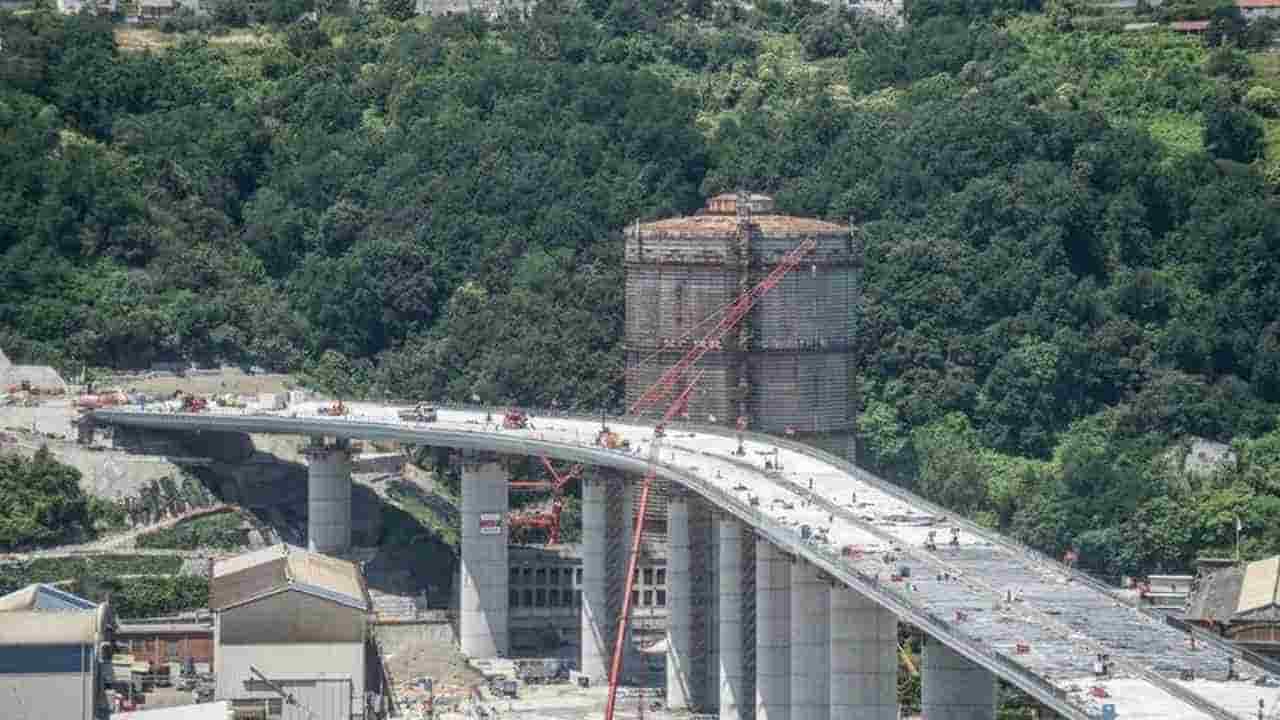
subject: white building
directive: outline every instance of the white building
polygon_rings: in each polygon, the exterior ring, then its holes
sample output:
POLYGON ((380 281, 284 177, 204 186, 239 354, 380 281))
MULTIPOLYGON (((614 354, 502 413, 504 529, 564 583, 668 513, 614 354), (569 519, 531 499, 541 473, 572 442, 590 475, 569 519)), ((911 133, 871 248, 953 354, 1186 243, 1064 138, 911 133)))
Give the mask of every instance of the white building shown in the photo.
POLYGON ((101 664, 110 645, 111 611, 107 604, 97 604, 50 586, 32 585, 0 598, 0 717, 28 720, 93 720, 106 712, 106 702, 101 664))
POLYGON ((366 655, 370 601, 362 575, 355 564, 286 545, 277 545, 214 564, 210 605, 215 614, 214 637, 215 699, 230 701, 238 720, 347 720, 365 717, 366 655))

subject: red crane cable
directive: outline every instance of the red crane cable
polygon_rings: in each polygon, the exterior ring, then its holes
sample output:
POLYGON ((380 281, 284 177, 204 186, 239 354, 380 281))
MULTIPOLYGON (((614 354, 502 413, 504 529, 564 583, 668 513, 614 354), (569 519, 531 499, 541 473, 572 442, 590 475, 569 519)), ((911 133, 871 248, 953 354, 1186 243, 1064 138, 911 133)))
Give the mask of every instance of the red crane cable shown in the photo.
MULTIPOLYGON (((716 314, 725 313, 713 329, 645 391, 628 412, 634 414, 666 399, 681 377, 711 349, 719 346, 720 342, 746 315, 763 296, 779 284, 786 275, 799 264, 805 255, 817 248, 817 242, 810 237, 784 255, 781 262, 761 281, 743 294, 725 311, 717 310, 716 314)), ((675 400, 671 402, 654 431, 647 472, 644 478, 634 526, 621 612, 616 635, 609 678, 609 692, 604 720, 614 720, 617 691, 636 571, 651 484, 655 477, 665 424, 686 407, 692 391, 704 372, 700 370, 675 400)))
POLYGON ((655 478, 665 423, 675 416, 687 402, 689 396, 705 371, 699 370, 693 379, 667 410, 660 424, 655 427, 655 434, 650 446, 649 467, 644 478, 635 520, 622 604, 614 646, 610 670, 609 689, 605 718, 612 720, 617 696, 617 686, 625 643, 625 631, 628 624, 633 590, 647 507, 652 482, 655 478))

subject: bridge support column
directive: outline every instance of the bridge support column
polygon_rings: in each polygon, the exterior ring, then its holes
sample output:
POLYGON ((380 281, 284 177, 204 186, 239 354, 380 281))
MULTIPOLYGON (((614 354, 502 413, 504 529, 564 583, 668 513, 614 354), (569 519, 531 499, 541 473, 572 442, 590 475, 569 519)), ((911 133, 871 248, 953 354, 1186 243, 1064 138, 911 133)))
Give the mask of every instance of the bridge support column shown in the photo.
POLYGON ((755 720, 790 720, 790 663, 791 641, 790 614, 790 578, 791 562, 786 555, 765 539, 756 539, 756 665, 755 720))
POLYGON ((753 717, 754 675, 750 671, 754 669, 754 607, 749 607, 748 598, 753 601, 754 572, 749 573, 745 562, 755 554, 743 545, 749 534, 738 520, 730 517, 722 517, 717 520, 717 555, 718 605, 717 609, 719 680, 718 704, 720 720, 742 720, 753 717))
POLYGON ((829 583, 819 573, 817 568, 801 560, 796 560, 791 567, 791 597, 790 634, 791 638, 790 675, 791 720, 830 720, 830 687, 829 583))
POLYGON ((897 686, 897 618, 873 601, 848 588, 841 586, 830 589, 830 717, 872 720, 894 720, 898 719, 897 686))
POLYGON ((608 537, 607 482, 597 472, 590 472, 582 481, 582 555, 583 577, 581 586, 582 602, 580 613, 581 633, 579 669, 595 684, 606 680, 609 670, 609 650, 608 637, 613 630, 612 617, 607 589, 607 555, 608 537))
POLYGON ((508 617, 509 610, 508 537, 507 523, 508 503, 508 473, 493 454, 476 453, 463 455, 461 479, 462 491, 461 579, 459 613, 461 650, 464 655, 475 658, 507 656, 509 648, 508 617))
POLYGON ((996 713, 996 687, 995 678, 991 673, 932 638, 926 638, 922 666, 922 715, 930 720, 994 720, 996 713))
POLYGON ((322 438, 313 438, 311 444, 303 450, 308 466, 308 550, 328 554, 345 552, 349 549, 351 536, 351 452, 345 440, 340 440, 332 445, 325 445, 322 438))
POLYGON ((668 553, 667 570, 668 610, 666 672, 666 703, 669 709, 679 711, 692 709, 695 704, 692 679, 694 675, 691 631, 692 613, 691 590, 692 586, 691 567, 690 507, 691 497, 687 491, 673 485, 668 504, 668 553))

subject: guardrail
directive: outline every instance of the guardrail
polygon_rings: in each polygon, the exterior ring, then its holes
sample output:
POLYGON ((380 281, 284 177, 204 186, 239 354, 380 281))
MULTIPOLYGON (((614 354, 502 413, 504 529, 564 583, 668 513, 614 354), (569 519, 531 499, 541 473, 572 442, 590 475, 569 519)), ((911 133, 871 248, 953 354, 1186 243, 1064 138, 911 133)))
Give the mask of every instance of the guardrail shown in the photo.
MULTIPOLYGON (((1025 667, 958 630, 947 621, 893 593, 891 589, 845 565, 844 560, 824 548, 800 540, 769 517, 678 467, 659 461, 663 474, 685 485, 762 531, 780 546, 804 556, 827 573, 873 597, 884 606, 951 644, 956 651, 1008 680, 1051 707, 1071 717, 1088 718, 1094 716, 1062 690, 1025 667)), ((176 425, 279 424, 282 419, 302 433, 333 435, 337 424, 364 426, 365 430, 351 435, 526 454, 537 454, 559 448, 575 448, 577 458, 590 463, 619 466, 626 471, 645 472, 648 460, 622 452, 600 448, 593 444, 553 441, 512 434, 486 433, 486 442, 475 441, 476 430, 435 430, 426 425, 389 424, 385 419, 346 415, 342 418, 218 413, 196 415, 107 410, 94 412, 109 421, 112 415, 126 415, 125 422, 141 414, 166 416, 176 425), (422 438, 424 432, 435 437, 422 438)), ((834 455, 794 441, 753 432, 743 432, 743 439, 784 448, 823 461, 897 499, 958 523, 979 537, 1077 578, 1094 589, 1110 594, 1110 590, 1088 577, 1014 541, 1010 541, 932 503, 923 500, 834 455)), ((1124 666, 1167 693, 1220 720, 1236 720, 1236 716, 1145 667, 1126 661, 1124 666)), ((735 433, 722 427, 683 422, 669 423, 670 431, 698 432, 733 438, 735 433)), ((533 415, 535 433, 538 418, 560 418, 591 422, 601 418, 554 411, 533 415)), ((842 511, 844 519, 895 544, 894 537, 842 511)), ((441 408, 502 415, 506 408, 436 405, 441 408)), ((609 419, 633 425, 651 425, 642 418, 615 416, 609 419)), ((928 564, 938 564, 916 554, 913 559, 928 564)))

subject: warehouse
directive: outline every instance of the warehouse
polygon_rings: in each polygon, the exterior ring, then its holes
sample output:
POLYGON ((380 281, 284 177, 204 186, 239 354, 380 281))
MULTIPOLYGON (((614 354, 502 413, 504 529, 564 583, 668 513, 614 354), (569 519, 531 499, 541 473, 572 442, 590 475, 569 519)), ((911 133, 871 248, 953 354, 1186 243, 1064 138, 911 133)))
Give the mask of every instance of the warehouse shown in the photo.
POLYGON ((0 696, 5 698, 6 717, 27 720, 91 720, 107 706, 100 664, 110 643, 112 615, 106 602, 100 605, 47 585, 32 585, 0 598, 0 696))
POLYGON ((356 564, 285 545, 277 545, 214 564, 210 605, 215 614, 214 631, 215 699, 230 701, 238 720, 307 720, 346 720, 365 717, 367 619, 370 603, 364 580, 356 564))

